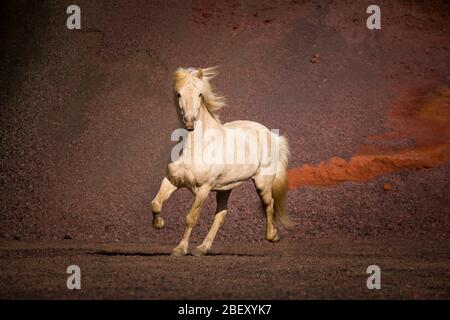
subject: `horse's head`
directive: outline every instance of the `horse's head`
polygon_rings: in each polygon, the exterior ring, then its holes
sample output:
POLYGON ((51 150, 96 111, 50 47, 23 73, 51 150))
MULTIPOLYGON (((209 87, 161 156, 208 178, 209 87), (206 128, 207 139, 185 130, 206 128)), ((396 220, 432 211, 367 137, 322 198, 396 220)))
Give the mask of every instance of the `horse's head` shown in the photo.
POLYGON ((180 108, 183 123, 186 129, 190 131, 194 129, 196 120, 198 120, 203 100, 202 92, 204 87, 203 77, 203 73, 202 69, 178 69, 175 74, 175 89, 176 99, 178 99, 178 104, 180 108))
POLYGON ((224 104, 223 98, 214 94, 208 81, 216 75, 215 68, 212 68, 201 69, 187 68, 180 68, 176 70, 174 80, 177 103, 180 109, 182 121, 186 129, 190 131, 195 128, 195 124, 199 117, 201 108, 205 106, 207 110, 212 113, 219 110, 224 104))

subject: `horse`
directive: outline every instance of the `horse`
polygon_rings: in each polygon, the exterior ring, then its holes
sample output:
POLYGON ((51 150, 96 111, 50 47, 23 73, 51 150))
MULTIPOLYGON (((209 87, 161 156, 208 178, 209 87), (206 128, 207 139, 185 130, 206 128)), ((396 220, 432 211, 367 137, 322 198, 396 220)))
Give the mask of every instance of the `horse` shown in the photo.
POLYGON ((203 205, 211 192, 216 192, 216 209, 213 223, 203 242, 191 252, 195 256, 206 255, 211 249, 214 239, 226 216, 231 191, 248 180, 252 179, 264 208, 266 224, 265 238, 269 241, 275 243, 281 239, 277 227, 281 225, 289 228, 292 223, 286 211, 286 203, 288 187, 287 180, 287 170, 290 153, 287 139, 256 122, 240 120, 222 124, 219 119, 217 113, 225 104, 225 99, 214 92, 209 81, 217 75, 216 67, 211 68, 178 68, 174 75, 174 97, 179 109, 179 115, 186 134, 180 156, 167 164, 166 175, 163 179, 157 194, 151 203, 153 216, 152 225, 157 229, 161 229, 166 225, 161 215, 163 204, 179 188, 187 188, 194 194, 194 201, 187 215, 184 233, 180 242, 172 251, 172 256, 183 256, 187 254, 190 234, 197 221, 203 205))

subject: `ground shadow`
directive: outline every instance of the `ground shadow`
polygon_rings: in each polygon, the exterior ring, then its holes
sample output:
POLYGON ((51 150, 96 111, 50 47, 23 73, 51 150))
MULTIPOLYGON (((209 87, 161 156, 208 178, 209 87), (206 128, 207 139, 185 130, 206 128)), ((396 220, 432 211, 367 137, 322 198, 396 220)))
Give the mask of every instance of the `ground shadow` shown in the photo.
POLYGON ((162 256, 170 256, 170 253, 166 253, 156 252, 158 253, 150 252, 126 252, 114 251, 110 251, 100 250, 102 251, 98 251, 87 253, 90 255, 112 256, 162 256))
MULTIPOLYGON (((99 250, 101 251, 97 251, 88 253, 90 255, 113 256, 145 256, 149 257, 156 256, 168 256, 172 255, 170 253, 152 252, 129 252, 113 251, 99 250)), ((225 253, 218 252, 214 253, 208 253, 207 257, 208 256, 228 256, 249 257, 258 257, 265 256, 262 254, 251 254, 229 253, 225 253)), ((188 253, 187 256, 192 256, 194 255, 188 253)))
POLYGON ((207 257, 208 256, 230 256, 247 257, 259 257, 266 256, 263 254, 251 254, 233 253, 222 253, 219 252, 215 253, 208 253, 207 257))

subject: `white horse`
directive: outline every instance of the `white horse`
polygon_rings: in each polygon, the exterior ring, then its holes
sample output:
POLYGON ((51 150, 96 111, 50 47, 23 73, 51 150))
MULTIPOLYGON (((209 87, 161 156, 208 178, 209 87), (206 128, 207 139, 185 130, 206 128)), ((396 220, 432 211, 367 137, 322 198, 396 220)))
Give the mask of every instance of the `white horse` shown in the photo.
POLYGON ((215 68, 200 69, 188 68, 180 68, 175 72, 174 87, 184 126, 188 131, 182 151, 182 156, 168 164, 166 177, 162 181, 159 191, 152 202, 153 226, 159 230, 166 224, 160 215, 163 204, 177 189, 185 187, 192 191, 195 197, 193 204, 187 215, 184 234, 177 247, 173 249, 173 256, 187 255, 189 238, 204 203, 211 191, 216 191, 217 208, 213 224, 203 242, 192 253, 197 256, 207 254, 210 250, 217 231, 223 223, 227 210, 227 205, 231 190, 239 186, 251 177, 265 209, 266 217, 266 239, 275 243, 281 239, 274 222, 277 222, 288 227, 291 223, 285 209, 287 193, 287 171, 289 155, 289 147, 286 139, 274 133, 259 123, 248 121, 237 121, 221 124, 215 113, 224 106, 224 99, 213 93, 209 80, 216 75, 215 68))

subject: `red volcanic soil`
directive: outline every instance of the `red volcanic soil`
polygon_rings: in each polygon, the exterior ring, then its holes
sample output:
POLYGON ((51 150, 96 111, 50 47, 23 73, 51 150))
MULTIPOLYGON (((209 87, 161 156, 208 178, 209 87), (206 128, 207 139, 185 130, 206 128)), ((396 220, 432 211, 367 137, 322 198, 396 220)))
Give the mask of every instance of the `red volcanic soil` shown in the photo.
POLYGON ((397 147, 393 148, 388 143, 375 146, 361 146, 359 153, 353 156, 347 161, 338 157, 333 157, 329 162, 322 162, 316 166, 305 165, 289 171, 289 188, 296 188, 310 185, 323 186, 328 186, 348 181, 365 182, 383 174, 396 172, 406 169, 419 169, 435 167, 450 162, 450 90, 447 86, 436 89, 423 89, 418 92, 408 92, 403 94, 389 114, 389 127, 393 130, 386 134, 375 137, 370 137, 371 140, 386 142, 399 139, 414 139, 414 145, 401 148, 397 147))

